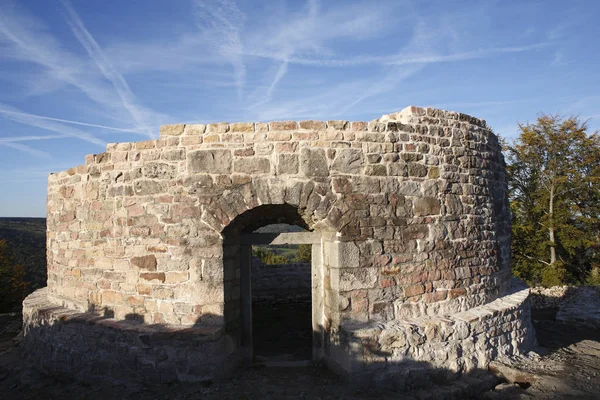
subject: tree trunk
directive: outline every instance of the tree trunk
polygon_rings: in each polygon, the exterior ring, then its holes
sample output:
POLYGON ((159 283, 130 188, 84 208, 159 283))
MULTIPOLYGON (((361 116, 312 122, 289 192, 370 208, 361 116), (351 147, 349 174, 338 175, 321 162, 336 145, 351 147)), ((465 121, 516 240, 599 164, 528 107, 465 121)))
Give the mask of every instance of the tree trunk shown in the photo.
POLYGON ((553 211, 553 207, 554 193, 555 189, 554 184, 551 184, 550 192, 549 207, 549 239, 551 243, 550 252, 550 265, 553 266, 556 260, 555 243, 554 228, 553 211))

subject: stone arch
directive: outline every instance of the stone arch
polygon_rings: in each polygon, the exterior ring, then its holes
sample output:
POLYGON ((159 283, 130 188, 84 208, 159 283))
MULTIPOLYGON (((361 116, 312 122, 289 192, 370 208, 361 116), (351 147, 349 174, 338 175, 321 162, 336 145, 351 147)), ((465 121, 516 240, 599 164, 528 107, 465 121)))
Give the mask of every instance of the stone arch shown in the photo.
POLYGON ((217 232, 221 233, 239 216, 259 206, 271 205, 273 206, 285 204, 296 208, 303 224, 311 229, 334 232, 339 231, 342 205, 341 196, 333 191, 329 182, 316 182, 312 180, 292 181, 269 177, 255 178, 250 182, 232 187, 223 191, 222 195, 209 202, 203 209, 201 220, 217 232))

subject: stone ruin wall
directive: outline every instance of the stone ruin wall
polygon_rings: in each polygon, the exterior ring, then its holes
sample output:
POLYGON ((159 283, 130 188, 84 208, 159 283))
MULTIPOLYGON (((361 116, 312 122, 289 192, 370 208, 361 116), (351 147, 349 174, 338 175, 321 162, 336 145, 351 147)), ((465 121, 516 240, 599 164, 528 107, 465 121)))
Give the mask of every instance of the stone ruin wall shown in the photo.
POLYGON ((481 120, 455 112, 411 107, 370 122, 326 121, 285 121, 265 123, 227 123, 162 126, 160 139, 134 143, 109 144, 105 153, 86 156, 86 164, 49 176, 47 207, 48 287, 31 294, 24 302, 25 347, 40 367, 92 379, 107 376, 154 382, 210 380, 239 363, 240 348, 240 271, 239 248, 223 239, 250 222, 252 230, 270 223, 297 223, 320 234, 322 244, 313 246, 313 303, 313 322, 325 335, 312 345, 320 348, 326 364, 352 376, 371 374, 370 380, 388 380, 400 388, 422 379, 425 362, 430 374, 465 371, 486 366, 491 359, 523 353, 534 341, 529 314, 528 289, 512 281, 510 267, 510 219, 504 161, 497 138, 481 120), (270 215, 286 210, 281 220, 270 215))
POLYGON ((204 314, 223 315, 222 229, 239 214, 261 204, 287 203, 298 207, 311 228, 326 227, 339 233, 339 240, 357 243, 361 268, 339 270, 341 320, 367 321, 456 312, 489 302, 504 293, 510 275, 509 244, 510 236, 504 163, 496 136, 487 129, 485 122, 465 115, 433 109, 412 108, 372 122, 315 121, 162 126, 160 139, 134 143, 109 144, 105 153, 86 156, 87 164, 50 176, 48 195, 48 284, 50 296, 56 303, 82 310, 110 309, 118 320, 132 314, 141 315, 147 323, 193 324, 204 314))
POLYGON ((105 153, 86 156, 86 164, 49 177, 48 204, 48 295, 56 303, 83 311, 109 309, 118 320, 134 313, 148 323, 194 324, 204 315, 223 316, 222 230, 239 214, 258 205, 287 203, 297 207, 310 228, 337 231, 337 241, 357 243, 360 268, 338 268, 339 296, 336 300, 340 321, 394 320, 408 317, 459 312, 491 301, 506 292, 510 274, 509 245, 510 235, 504 163, 496 136, 488 129, 484 121, 458 113, 413 107, 371 122, 315 121, 162 126, 160 139, 134 143, 109 144, 105 153))

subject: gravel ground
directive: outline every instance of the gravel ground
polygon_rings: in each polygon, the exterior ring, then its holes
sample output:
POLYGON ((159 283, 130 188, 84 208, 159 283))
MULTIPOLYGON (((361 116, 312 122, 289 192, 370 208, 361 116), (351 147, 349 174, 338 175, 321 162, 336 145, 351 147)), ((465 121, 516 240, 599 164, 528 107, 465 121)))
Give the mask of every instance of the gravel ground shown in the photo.
POLYGON ((39 372, 25 362, 20 346, 20 315, 0 316, 0 399, 115 399, 271 399, 350 399, 465 398, 506 399, 600 399, 600 331, 554 322, 556 310, 546 310, 533 314, 540 349, 511 366, 522 372, 528 382, 518 385, 510 382, 497 385, 496 390, 474 394, 473 388, 464 391, 466 386, 476 384, 480 387, 493 387, 500 381, 491 375, 462 382, 450 387, 434 388, 420 392, 398 393, 355 387, 324 368, 316 367, 294 368, 250 368, 231 380, 209 386, 198 384, 183 384, 156 386, 89 385, 56 379, 39 372))

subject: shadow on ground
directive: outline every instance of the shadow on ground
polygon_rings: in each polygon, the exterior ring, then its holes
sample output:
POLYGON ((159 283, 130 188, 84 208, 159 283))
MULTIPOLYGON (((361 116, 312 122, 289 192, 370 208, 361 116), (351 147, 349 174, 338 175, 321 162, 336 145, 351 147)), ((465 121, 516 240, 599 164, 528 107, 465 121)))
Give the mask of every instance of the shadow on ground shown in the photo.
MULTIPOLYGON (((231 379, 210 383, 178 383, 154 385, 101 382, 88 383, 76 382, 64 377, 44 375, 27 362, 20 346, 21 315, 16 314, 1 320, 0 337, 0 391, 2 399, 105 399, 109 398, 120 399, 320 399, 394 399, 400 397, 408 399, 447 398, 479 398, 478 394, 492 388, 499 382, 499 378, 481 370, 463 376, 457 382, 444 370, 434 370, 426 363, 411 362, 412 374, 412 385, 426 388, 400 393, 375 387, 359 386, 347 381, 320 365, 301 368, 265 368, 257 365, 237 372, 231 379)), ((144 327, 136 318, 131 318, 127 323, 144 327)), ((398 371, 402 371, 402 366, 398 365, 398 371)))
POLYGON ((423 374, 423 378, 430 381, 420 382, 426 389, 415 390, 399 393, 376 388, 356 386, 320 366, 300 368, 268 368, 255 366, 238 372, 229 380, 207 384, 176 383, 164 385, 155 385, 107 383, 81 383, 42 374, 25 361, 20 344, 21 315, 17 314, 0 316, 0 391, 2 399, 167 399, 380 399, 437 399, 441 398, 458 399, 597 399, 600 392, 600 336, 599 331, 556 323, 552 309, 534 313, 534 320, 538 342, 543 346, 537 349, 540 355, 521 360, 520 368, 532 377, 531 386, 525 390, 511 383, 502 383, 501 379, 487 371, 479 370, 450 383, 444 379, 448 371, 437 371, 432 374, 423 374), (439 376, 441 380, 430 380, 432 376, 439 376))

